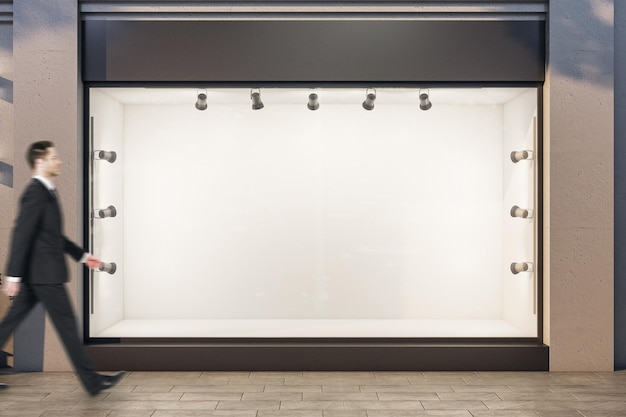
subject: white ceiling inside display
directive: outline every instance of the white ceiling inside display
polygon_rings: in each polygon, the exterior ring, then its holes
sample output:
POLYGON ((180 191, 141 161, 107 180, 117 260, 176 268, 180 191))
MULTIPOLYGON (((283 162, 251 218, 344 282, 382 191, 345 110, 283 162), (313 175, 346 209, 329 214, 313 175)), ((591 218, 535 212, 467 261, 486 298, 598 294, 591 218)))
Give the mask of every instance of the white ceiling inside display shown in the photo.
MULTIPOLYGON (((208 104, 250 104, 250 89, 238 88, 214 88, 208 89, 198 88, 111 88, 101 87, 96 89, 106 93, 113 98, 124 104, 176 104, 195 103, 198 92, 206 93, 208 104)), ((341 104, 360 103, 365 99, 366 88, 321 88, 317 89, 297 88, 261 88, 261 96, 265 105, 278 104, 297 104, 306 103, 309 93, 317 92, 321 104, 341 104)), ((430 94, 431 102, 439 104, 503 104, 530 89, 526 88, 434 88, 421 90, 430 94)), ((398 88, 376 88, 376 104, 381 105, 385 103, 396 104, 414 104, 419 103, 420 89, 398 88)))

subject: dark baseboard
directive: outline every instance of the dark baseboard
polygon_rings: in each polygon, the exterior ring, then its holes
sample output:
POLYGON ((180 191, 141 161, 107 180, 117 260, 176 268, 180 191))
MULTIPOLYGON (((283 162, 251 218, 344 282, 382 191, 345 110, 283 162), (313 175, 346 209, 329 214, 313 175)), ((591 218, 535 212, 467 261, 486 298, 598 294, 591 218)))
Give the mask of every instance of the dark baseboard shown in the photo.
POLYGON ((103 370, 170 371, 384 371, 549 371, 549 347, 539 342, 522 343, 427 343, 343 344, 331 343, 255 343, 239 344, 214 343, 177 343, 167 344, 129 343, 88 345, 87 349, 97 369, 103 370))

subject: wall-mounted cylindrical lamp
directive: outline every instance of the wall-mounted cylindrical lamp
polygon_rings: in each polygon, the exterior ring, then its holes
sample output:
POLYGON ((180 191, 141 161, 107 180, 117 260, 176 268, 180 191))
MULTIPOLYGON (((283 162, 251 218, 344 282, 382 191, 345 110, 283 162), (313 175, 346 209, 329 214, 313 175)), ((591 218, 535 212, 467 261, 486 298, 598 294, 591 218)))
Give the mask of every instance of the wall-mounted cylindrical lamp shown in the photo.
POLYGON ((308 101, 307 105, 308 109, 314 111, 319 109, 319 102, 318 95, 314 92, 309 94, 308 101))
POLYGON ((94 214, 96 218, 101 218, 99 219, 110 217, 116 217, 117 213, 117 211, 115 207, 111 205, 104 209, 98 209, 94 210, 94 214))
POLYGON ((201 111, 206 110, 208 106, 207 101, 207 96, 205 92, 201 93, 197 93, 197 100, 195 104, 196 109, 201 111))
POLYGON ((522 272, 532 272, 533 270, 533 263, 531 262, 514 262, 510 264, 510 269, 513 274, 518 274, 522 272))
POLYGON ((533 152, 529 150, 522 150, 520 151, 512 151, 510 155, 512 162, 516 163, 521 161, 524 160, 532 160, 533 156, 533 152))
POLYGON ((420 109, 425 111, 430 109, 432 107, 432 103, 429 98, 429 91, 423 92, 423 90, 420 90, 419 98, 420 104, 420 109))
POLYGON ((374 89, 367 89, 366 92, 366 99, 363 101, 362 106, 365 110, 373 110, 374 108, 376 97, 376 90, 374 89))
POLYGON ((510 213, 511 217, 515 217, 527 219, 528 218, 532 218, 533 216, 533 210, 531 209, 523 209, 516 205, 515 205, 511 208, 510 213))
POLYGON ((250 95, 250 97, 252 101, 252 109, 255 110, 259 110, 265 107, 261 100, 260 93, 260 89, 252 89, 250 95))
POLYGON ((94 159, 101 160, 105 160, 109 162, 110 163, 112 163, 116 161, 116 153, 117 152, 113 151, 96 150, 95 152, 94 150, 94 159))
POLYGON ((98 270, 102 272, 106 272, 110 274, 114 274, 116 271, 116 264, 114 263, 108 263, 102 262, 98 269, 98 270))

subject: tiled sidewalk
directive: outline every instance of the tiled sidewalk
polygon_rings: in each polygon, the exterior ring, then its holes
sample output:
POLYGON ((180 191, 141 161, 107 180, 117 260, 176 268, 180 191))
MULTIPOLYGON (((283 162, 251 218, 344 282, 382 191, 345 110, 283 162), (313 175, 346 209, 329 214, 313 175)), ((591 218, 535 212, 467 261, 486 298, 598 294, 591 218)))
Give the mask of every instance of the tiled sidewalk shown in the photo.
POLYGON ((477 372, 130 372, 119 385, 92 399, 83 391, 73 373, 37 373, 0 376, 0 381, 10 384, 10 389, 0 392, 0 416, 27 417, 127 417, 214 416, 241 417, 407 417, 411 416, 468 417, 498 416, 505 417, 626 417, 626 371, 611 373, 477 372))

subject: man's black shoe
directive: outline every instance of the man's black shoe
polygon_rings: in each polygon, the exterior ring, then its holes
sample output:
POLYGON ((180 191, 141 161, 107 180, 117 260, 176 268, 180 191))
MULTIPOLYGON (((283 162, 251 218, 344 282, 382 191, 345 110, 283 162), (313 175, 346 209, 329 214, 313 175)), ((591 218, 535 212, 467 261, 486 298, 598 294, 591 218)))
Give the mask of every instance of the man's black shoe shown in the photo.
POLYGON ((8 388, 8 384, 2 383, 0 383, 0 390, 4 390, 8 388))
POLYGON ((126 373, 125 371, 120 371, 112 375, 101 375, 102 379, 99 385, 95 390, 90 392, 91 395, 94 396, 98 394, 102 391, 110 388, 117 384, 122 378, 126 373))

